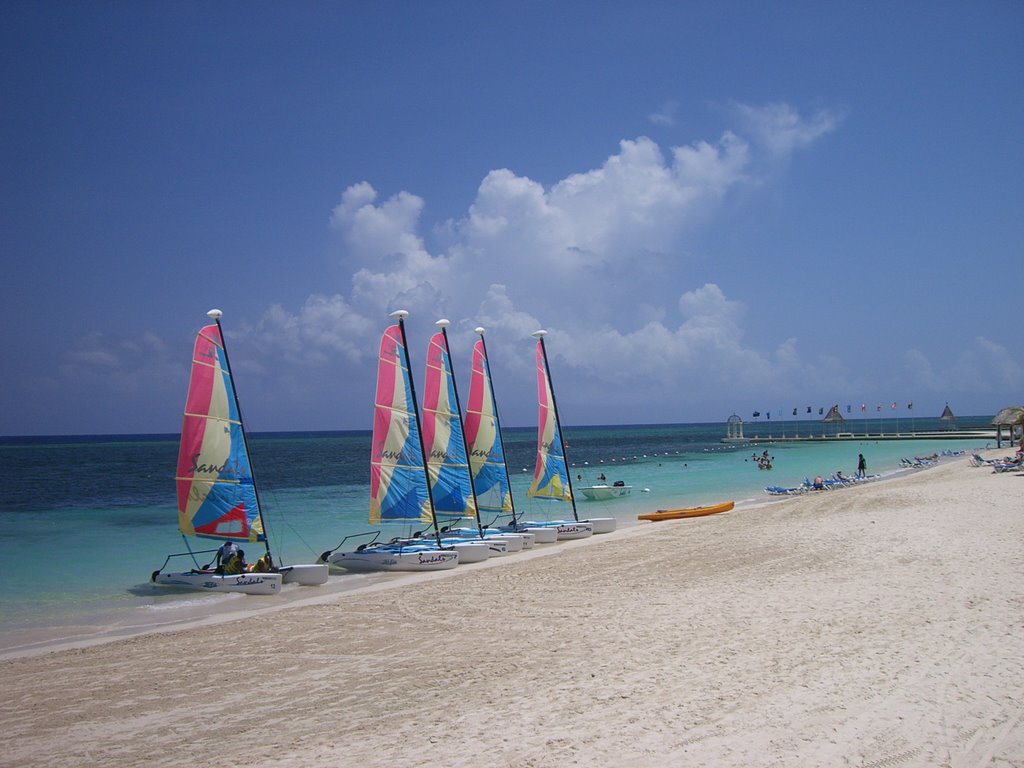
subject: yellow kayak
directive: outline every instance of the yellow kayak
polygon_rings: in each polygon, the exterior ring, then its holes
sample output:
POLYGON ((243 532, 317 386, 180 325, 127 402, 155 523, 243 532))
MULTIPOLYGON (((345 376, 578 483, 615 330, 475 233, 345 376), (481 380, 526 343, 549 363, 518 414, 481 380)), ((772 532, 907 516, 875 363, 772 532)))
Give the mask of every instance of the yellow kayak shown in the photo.
POLYGON ((655 521, 670 520, 711 515, 733 510, 734 504, 733 500, 715 505, 669 510, 659 510, 654 513, 649 513, 638 515, 638 520, 655 521))

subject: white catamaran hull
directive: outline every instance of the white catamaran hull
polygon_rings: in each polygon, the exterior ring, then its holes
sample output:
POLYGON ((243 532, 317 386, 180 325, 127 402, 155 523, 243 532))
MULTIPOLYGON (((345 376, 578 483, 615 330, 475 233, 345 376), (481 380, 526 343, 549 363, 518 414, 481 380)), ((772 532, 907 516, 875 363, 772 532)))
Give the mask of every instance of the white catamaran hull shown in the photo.
POLYGON ((522 531, 518 531, 513 534, 503 534, 505 537, 514 536, 520 538, 522 542, 522 549, 527 550, 532 549, 536 543, 536 539, 535 535, 529 532, 522 531))
POLYGON ((613 517, 602 517, 600 518, 591 518, 581 521, 592 525, 594 535, 613 532, 616 528, 617 524, 617 519, 613 517))
POLYGON ((335 553, 329 556, 328 561, 331 566, 355 572, 396 571, 432 571, 455 568, 459 563, 459 553, 455 551, 420 549, 377 549, 335 553))
POLYGON ((279 594, 283 579, 281 573, 248 573, 231 575, 197 572, 181 572, 177 573, 157 573, 153 575, 153 583, 162 586, 202 591, 231 592, 258 595, 279 594))
POLYGON ((493 557, 499 557, 507 555, 513 551, 508 542, 497 537, 486 537, 482 540, 485 544, 493 557))
POLYGON ((504 546, 506 553, 511 554, 521 552, 524 548, 524 542, 522 537, 517 534, 493 533, 485 533, 484 540, 493 546, 504 546))
POLYGON ((555 543, 558 539, 558 532, 556 524, 539 523, 518 523, 514 526, 510 525, 499 529, 507 532, 522 535, 529 535, 532 539, 532 544, 542 544, 555 543))
POLYGON ((557 540, 557 530, 550 527, 527 527, 516 530, 520 533, 530 533, 534 538, 534 543, 539 544, 555 543, 557 540))
POLYGON ((536 528, 545 528, 554 530, 558 541, 572 540, 590 537, 594 534, 594 527, 590 522, 562 521, 539 522, 535 521, 526 521, 518 525, 523 528, 532 532, 536 528))
POLYGON ((327 582, 329 574, 329 566, 325 564, 301 564, 281 567, 279 571, 283 577, 283 584, 295 583, 304 586, 314 586, 321 585, 327 582))
POLYGON ((451 546, 458 554, 458 564, 465 564, 484 561, 496 553, 484 542, 479 540, 475 541, 470 540, 466 541, 447 540, 443 542, 445 546, 451 546))
MULTIPOLYGON (((465 564, 485 561, 497 553, 481 539, 455 536, 443 536, 440 541, 442 551, 453 549, 459 553, 459 564, 465 564)), ((406 549, 410 551, 427 550, 438 551, 434 539, 409 539, 402 542, 390 542, 390 549, 406 549)))
POLYGON ((499 529, 489 528, 483 530, 483 538, 480 538, 479 530, 471 528, 451 528, 446 531, 446 535, 454 538, 442 539, 447 543, 460 540, 483 541, 490 547, 492 556, 502 556, 508 554, 516 553, 533 546, 534 537, 529 534, 519 532, 513 533, 499 529))

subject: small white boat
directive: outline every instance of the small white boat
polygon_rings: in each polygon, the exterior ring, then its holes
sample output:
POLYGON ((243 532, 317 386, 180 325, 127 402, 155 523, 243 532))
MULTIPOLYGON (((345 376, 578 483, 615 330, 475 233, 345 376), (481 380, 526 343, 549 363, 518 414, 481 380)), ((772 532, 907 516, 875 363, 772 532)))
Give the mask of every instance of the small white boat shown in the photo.
POLYGON ((577 487, 578 489, 588 500, 595 501, 604 501, 622 497, 631 494, 632 486, 617 483, 612 485, 604 484, 577 487))

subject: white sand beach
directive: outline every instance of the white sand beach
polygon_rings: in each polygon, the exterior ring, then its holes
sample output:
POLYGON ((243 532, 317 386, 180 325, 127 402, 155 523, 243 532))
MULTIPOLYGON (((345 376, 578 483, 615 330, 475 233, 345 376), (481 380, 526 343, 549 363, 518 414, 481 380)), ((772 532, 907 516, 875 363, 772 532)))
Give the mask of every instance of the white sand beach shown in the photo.
POLYGON ((267 614, 0 662, 4 693, 0 706, 0 764, 7 766, 381 766, 404 765, 471 766, 951 766, 1024 766, 1024 473, 995 474, 959 460, 884 483, 818 493, 711 517, 640 525, 558 549, 460 568, 441 577, 412 578, 267 614))

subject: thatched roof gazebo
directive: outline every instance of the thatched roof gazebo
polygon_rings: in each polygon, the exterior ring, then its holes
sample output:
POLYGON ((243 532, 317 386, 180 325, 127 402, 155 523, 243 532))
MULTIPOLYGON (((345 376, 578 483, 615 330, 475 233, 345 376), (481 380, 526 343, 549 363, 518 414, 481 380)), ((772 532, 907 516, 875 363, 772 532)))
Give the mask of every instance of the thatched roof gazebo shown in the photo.
MULTIPOLYGON (((822 424, 832 424, 841 425, 846 421, 839 410, 839 406, 837 404, 832 406, 826 416, 822 420, 822 424)), ((836 426, 832 431, 837 434, 840 430, 840 426, 836 426)))
POLYGON ((1009 430, 1009 440, 1012 445, 1016 436, 1021 436, 1024 431, 1024 407, 1018 406, 1003 408, 993 419, 992 424, 997 430, 997 447, 1001 448, 1002 436, 1002 430, 1005 425, 1009 430))
POLYGON ((946 422, 946 428, 952 430, 956 429, 956 421, 954 415, 947 402, 943 411, 939 418, 941 421, 946 422))

